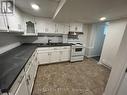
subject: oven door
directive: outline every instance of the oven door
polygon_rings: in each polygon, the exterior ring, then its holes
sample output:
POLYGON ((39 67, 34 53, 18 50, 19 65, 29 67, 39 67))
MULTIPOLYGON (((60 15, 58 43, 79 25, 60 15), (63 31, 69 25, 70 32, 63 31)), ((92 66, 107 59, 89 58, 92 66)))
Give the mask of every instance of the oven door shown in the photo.
POLYGON ((84 48, 82 47, 72 47, 72 56, 84 56, 84 48))

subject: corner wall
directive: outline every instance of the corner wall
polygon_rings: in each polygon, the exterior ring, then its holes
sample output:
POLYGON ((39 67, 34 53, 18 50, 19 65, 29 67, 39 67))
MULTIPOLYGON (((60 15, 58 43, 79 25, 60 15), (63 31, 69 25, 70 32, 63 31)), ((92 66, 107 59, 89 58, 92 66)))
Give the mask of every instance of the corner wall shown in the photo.
POLYGON ((111 67, 116 63, 112 63, 112 62, 116 56, 117 53, 120 46, 121 41, 123 37, 124 32, 126 27, 127 22, 127 18, 125 21, 125 19, 123 20, 112 21, 109 23, 108 30, 107 35, 106 35, 104 43, 102 52, 100 60, 100 63, 102 63, 110 67, 111 67))

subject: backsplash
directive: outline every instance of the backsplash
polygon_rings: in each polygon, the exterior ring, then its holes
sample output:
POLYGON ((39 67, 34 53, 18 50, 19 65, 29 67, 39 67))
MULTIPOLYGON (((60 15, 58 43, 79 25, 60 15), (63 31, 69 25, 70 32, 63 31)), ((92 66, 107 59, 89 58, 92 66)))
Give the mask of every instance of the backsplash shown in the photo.
POLYGON ((52 43, 59 43, 63 42, 62 35, 61 37, 57 37, 53 36, 52 37, 50 36, 45 36, 41 37, 21 37, 22 41, 22 43, 48 43, 49 38, 50 39, 52 43))
POLYGON ((21 44, 20 41, 19 37, 16 36, 16 34, 6 33, 0 33, 0 54, 4 53, 5 52, 18 46, 21 44))
POLYGON ((15 34, 7 33, 0 33, 0 47, 6 46, 14 43, 20 42, 19 36, 18 38, 15 34))

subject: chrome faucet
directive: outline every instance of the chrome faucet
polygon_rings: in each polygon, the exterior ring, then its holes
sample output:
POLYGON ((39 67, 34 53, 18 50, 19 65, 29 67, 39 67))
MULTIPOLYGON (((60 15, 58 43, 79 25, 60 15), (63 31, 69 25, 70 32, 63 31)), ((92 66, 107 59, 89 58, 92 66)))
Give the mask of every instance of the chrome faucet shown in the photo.
POLYGON ((50 39, 48 39, 48 44, 50 44, 52 40, 50 39))

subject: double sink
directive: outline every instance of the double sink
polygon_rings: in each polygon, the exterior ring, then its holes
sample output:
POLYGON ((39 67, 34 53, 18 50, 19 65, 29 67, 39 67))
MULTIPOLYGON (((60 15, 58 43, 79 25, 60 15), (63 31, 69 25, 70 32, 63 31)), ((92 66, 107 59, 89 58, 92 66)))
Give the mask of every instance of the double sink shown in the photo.
POLYGON ((66 43, 42 43, 37 46, 42 47, 47 47, 60 46, 67 46, 72 44, 66 43))

